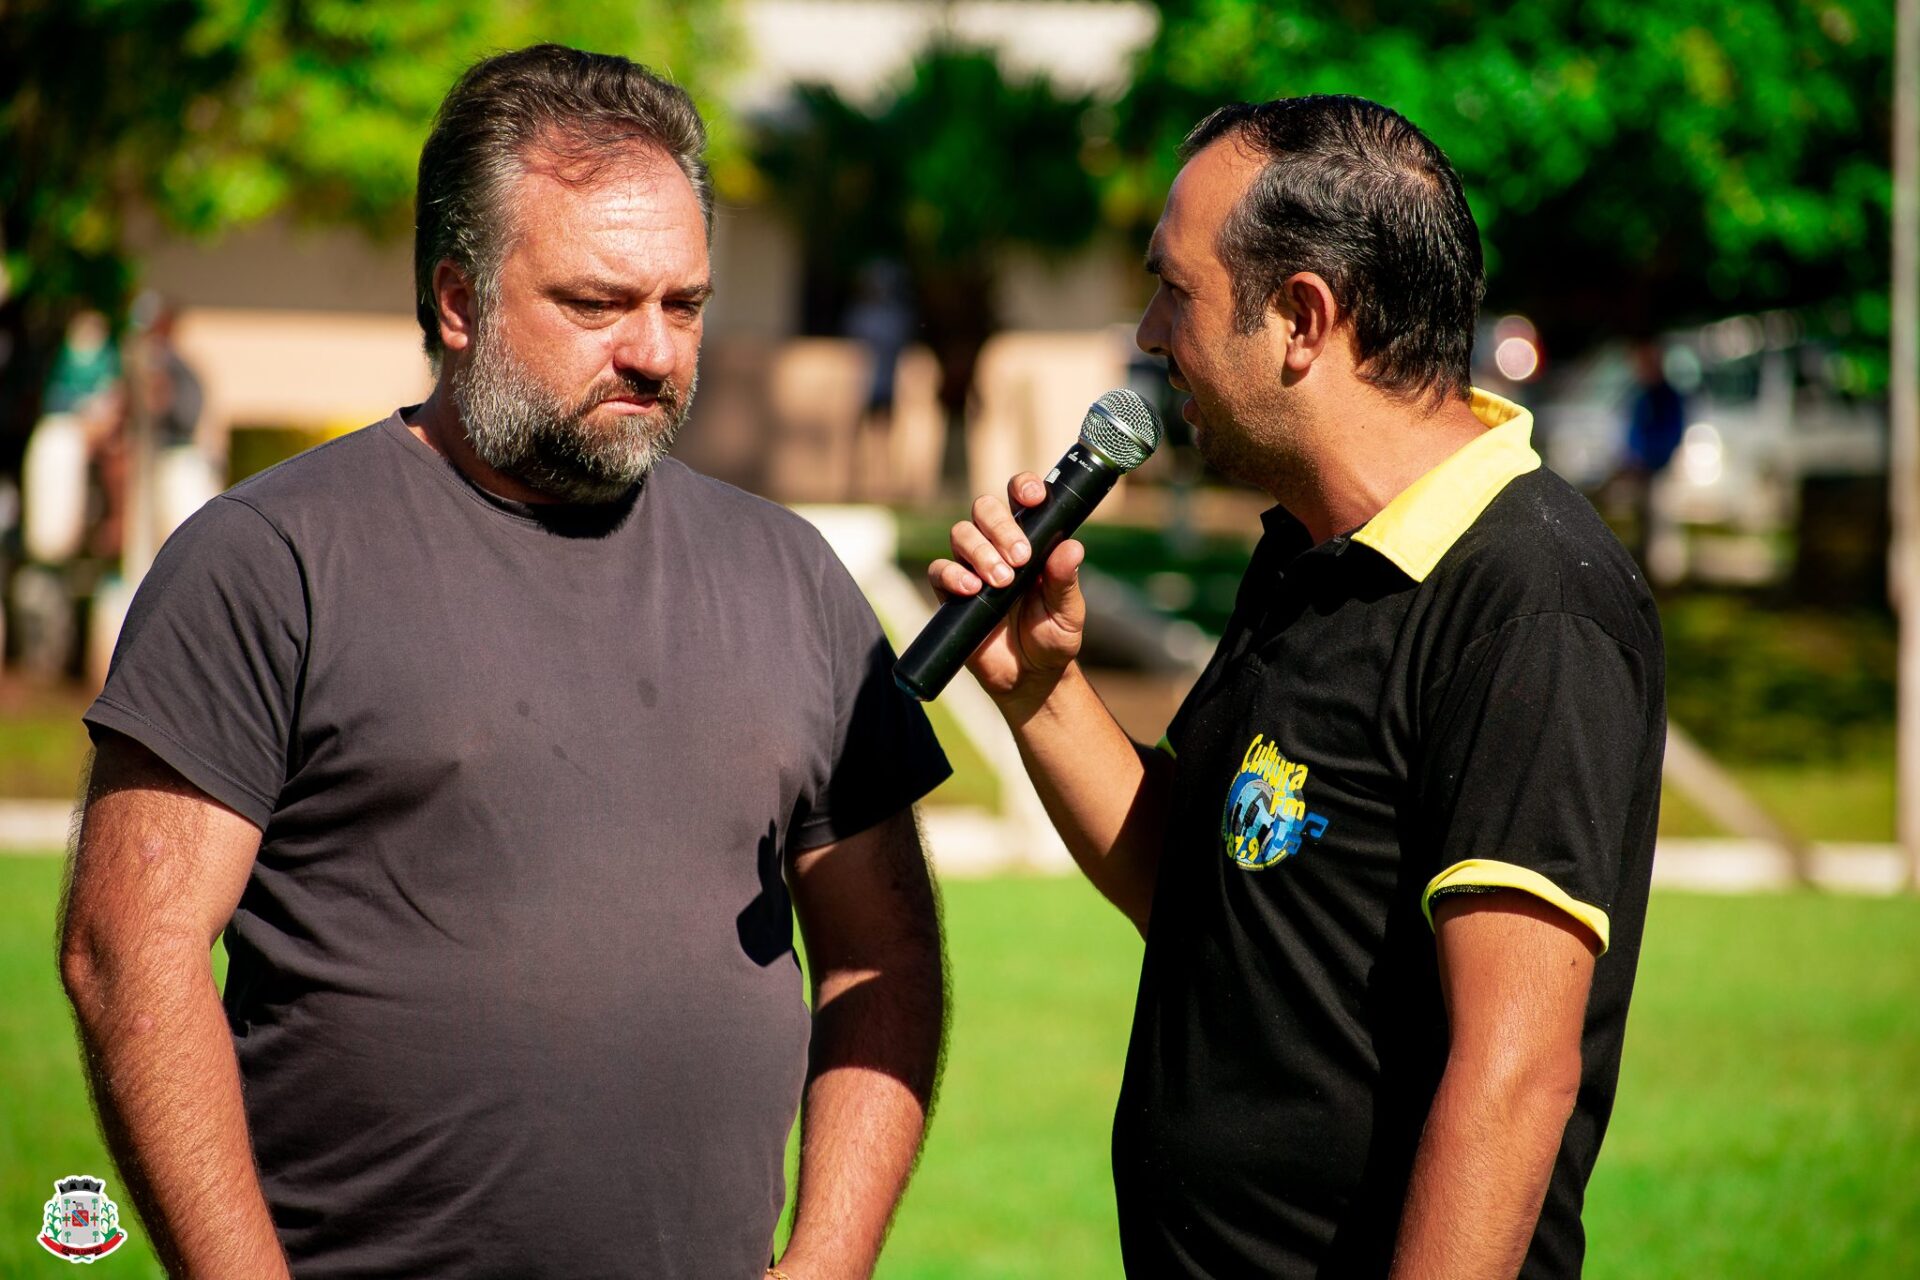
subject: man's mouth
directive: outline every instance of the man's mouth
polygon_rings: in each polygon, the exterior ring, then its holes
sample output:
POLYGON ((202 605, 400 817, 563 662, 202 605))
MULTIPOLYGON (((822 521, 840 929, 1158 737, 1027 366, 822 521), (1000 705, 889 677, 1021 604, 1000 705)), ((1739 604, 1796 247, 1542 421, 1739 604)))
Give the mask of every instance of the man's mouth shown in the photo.
POLYGON ((670 406, 671 398, 664 383, 656 383, 652 386, 643 388, 631 386, 620 387, 594 397, 588 411, 607 405, 616 413, 631 414, 651 412, 665 405, 670 406))

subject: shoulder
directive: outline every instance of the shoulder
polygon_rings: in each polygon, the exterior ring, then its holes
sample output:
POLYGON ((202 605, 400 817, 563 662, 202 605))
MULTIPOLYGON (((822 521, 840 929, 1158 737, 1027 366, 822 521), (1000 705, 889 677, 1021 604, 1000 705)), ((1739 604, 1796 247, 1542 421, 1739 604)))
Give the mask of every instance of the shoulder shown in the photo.
POLYGON ((229 502, 249 508, 284 533, 297 516, 316 509, 337 513, 344 508, 364 510, 380 484, 389 482, 402 466, 384 421, 351 432, 310 449, 241 481, 221 496, 229 502))
POLYGON ((658 483, 659 516, 689 556, 696 556, 710 568, 723 568, 729 584, 728 597, 816 637, 830 648, 839 648, 855 636, 863 642, 880 628, 865 590, 837 548, 846 546, 857 567, 890 562, 890 541, 867 542, 868 531, 855 522, 830 521, 832 536, 800 513, 694 471, 670 457, 658 464, 648 484, 658 483))
POLYGON ((719 554, 737 553, 751 559, 770 556, 784 566, 802 560, 822 567, 839 563, 821 531, 807 519, 791 509, 691 469, 670 456, 659 461, 647 483, 656 486, 667 517, 719 554))
POLYGON ((1516 478, 1499 494, 1436 567, 1428 585, 1439 604, 1479 635, 1520 617, 1538 614, 1563 614, 1586 619, 1624 646, 1656 654, 1660 644, 1657 611, 1640 568, 1584 496, 1543 466, 1516 478))

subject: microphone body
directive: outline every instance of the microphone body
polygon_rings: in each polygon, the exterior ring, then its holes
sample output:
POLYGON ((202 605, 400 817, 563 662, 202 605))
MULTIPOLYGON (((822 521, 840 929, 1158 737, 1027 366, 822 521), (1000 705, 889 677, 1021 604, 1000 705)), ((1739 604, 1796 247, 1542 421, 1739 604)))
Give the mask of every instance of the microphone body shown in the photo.
POLYGON ((940 693, 1030 585, 1054 549, 1074 532, 1119 479, 1152 452, 1158 440, 1158 424, 1143 402, 1129 391, 1111 392, 1089 411, 1081 436, 1046 477, 1047 496, 1040 504, 1017 511, 1014 517, 1033 550, 1027 561, 1013 570, 1013 581, 1005 586, 985 585, 977 595, 950 597, 895 664, 894 673, 897 686, 918 700, 929 701, 940 693))

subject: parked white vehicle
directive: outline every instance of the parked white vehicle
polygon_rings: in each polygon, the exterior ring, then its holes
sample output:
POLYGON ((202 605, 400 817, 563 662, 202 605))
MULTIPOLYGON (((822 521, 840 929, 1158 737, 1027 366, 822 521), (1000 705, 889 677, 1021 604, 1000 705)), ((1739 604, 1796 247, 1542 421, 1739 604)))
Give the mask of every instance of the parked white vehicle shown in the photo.
MULTIPOLYGON (((1760 532, 1782 528, 1794 520, 1800 483, 1805 477, 1884 474, 1887 463, 1887 419, 1884 401, 1846 395, 1844 368, 1830 351, 1801 337, 1796 319, 1784 312, 1738 317, 1660 338, 1665 376, 1685 397, 1685 432, 1660 489, 1665 514, 1677 522, 1760 532)), ((1636 388, 1629 345, 1609 342, 1551 375, 1531 400, 1547 465, 1588 492, 1600 488, 1625 463, 1628 414, 1636 388)))

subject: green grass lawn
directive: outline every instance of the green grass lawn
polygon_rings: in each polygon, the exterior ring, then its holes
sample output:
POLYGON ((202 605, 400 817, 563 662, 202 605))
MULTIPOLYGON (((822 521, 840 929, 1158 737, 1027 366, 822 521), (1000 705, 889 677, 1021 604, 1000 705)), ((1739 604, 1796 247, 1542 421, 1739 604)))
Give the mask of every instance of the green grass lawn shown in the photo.
MULTIPOLYGON (((1893 760, 1889 757, 1855 759, 1836 764, 1796 763, 1737 763, 1726 766, 1747 793, 1789 831, 1807 840, 1847 842, 1890 842, 1895 839, 1896 795, 1893 760)), ((1659 830, 1662 837, 1713 837, 1727 834, 1670 784, 1663 791, 1659 830)))
MULTIPOLYGON (((1910 1277, 1920 1273, 1920 900, 1868 900, 1810 894, 1725 898, 1659 894, 1654 904, 1616 1115, 1589 1197, 1590 1277, 1910 1277)), ((887 1277, 1109 1277, 1117 1274, 1106 1142, 1140 952, 1128 926, 1078 881, 1002 879, 948 884, 945 893, 954 977, 953 1044, 934 1132, 880 1272, 887 1277)), ((32 1242, 55 1177, 92 1171, 119 1187, 95 1137, 53 968, 51 931, 59 865, 51 858, 0 859, 0 1277, 72 1274, 32 1242)), ((157 1275, 136 1222, 132 1244, 101 1266, 103 1275, 157 1275)))

